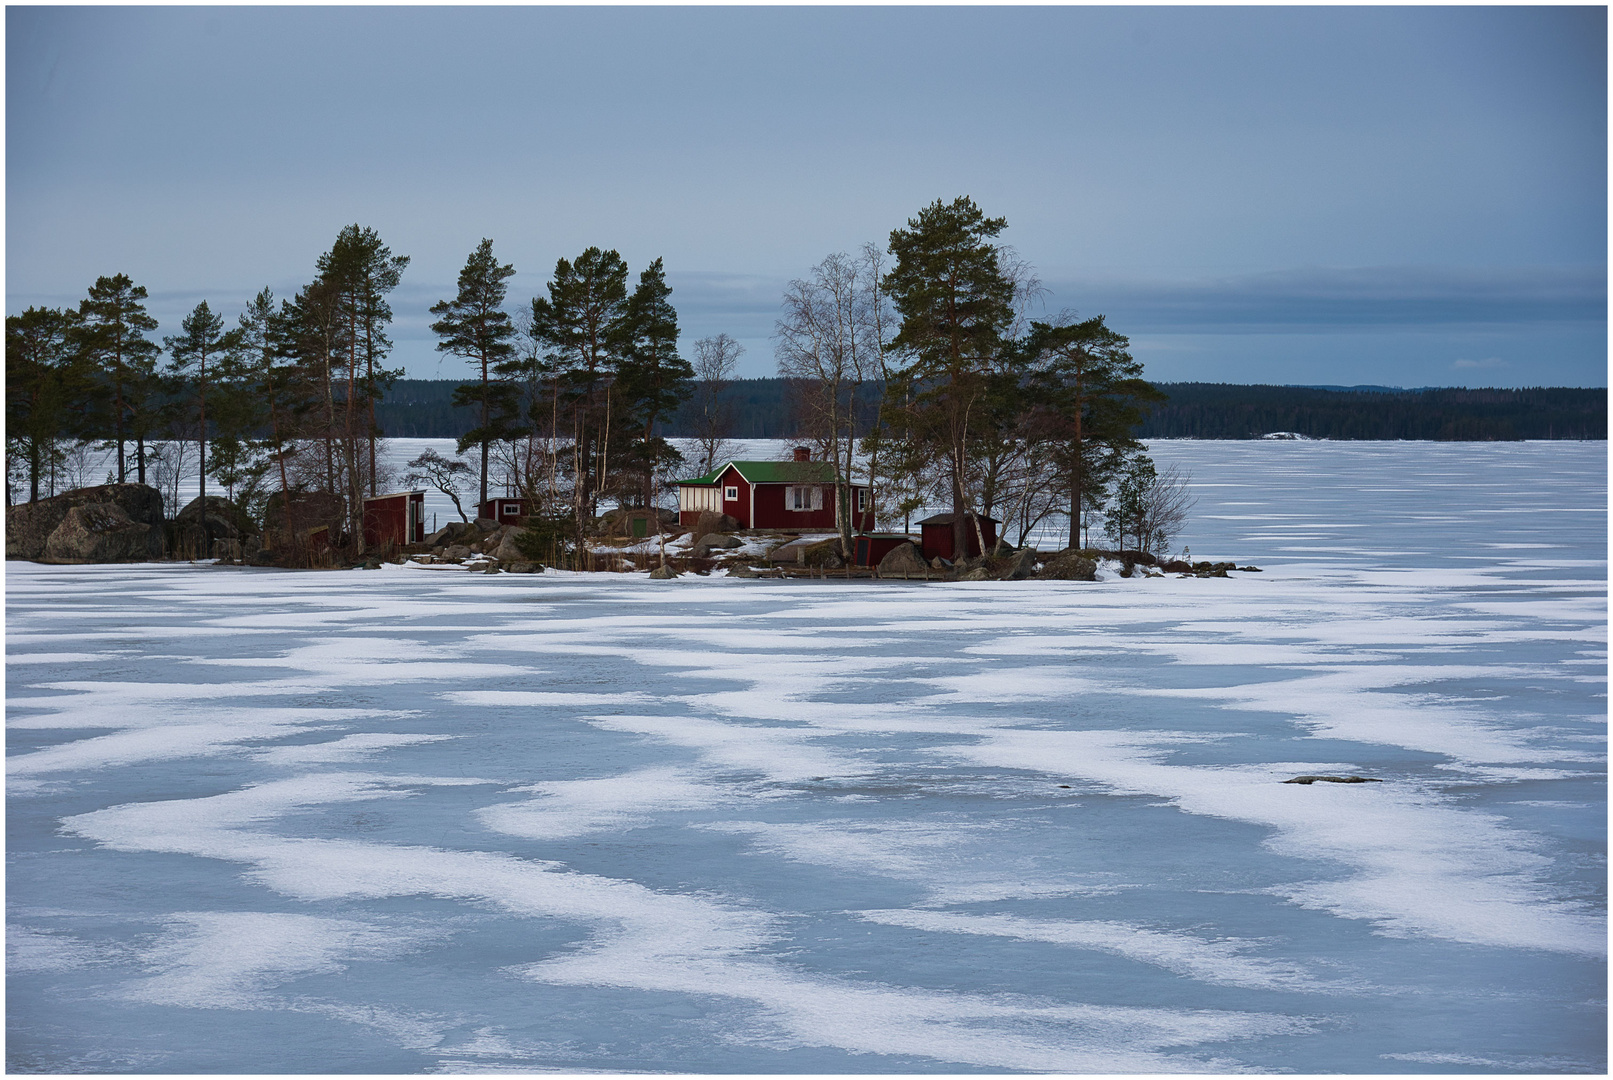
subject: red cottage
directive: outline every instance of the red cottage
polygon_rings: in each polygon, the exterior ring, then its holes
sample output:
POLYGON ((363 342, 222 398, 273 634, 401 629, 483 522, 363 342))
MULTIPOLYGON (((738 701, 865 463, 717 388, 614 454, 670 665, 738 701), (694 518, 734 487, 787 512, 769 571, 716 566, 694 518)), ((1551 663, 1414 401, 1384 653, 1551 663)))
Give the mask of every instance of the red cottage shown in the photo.
MULTIPOLYGON (((835 530, 835 467, 829 462, 811 460, 808 448, 796 448, 794 461, 731 461, 705 476, 679 482, 679 523, 694 526, 702 512, 724 513, 738 520, 742 529, 775 529, 787 531, 835 530)), ((853 531, 864 531, 873 525, 870 490, 866 485, 851 485, 853 531)))
POLYGON ((363 529, 365 549, 374 550, 388 543, 396 547, 422 542, 425 536, 424 513, 424 490, 393 493, 365 498, 363 502, 363 529))
POLYGON ((528 513, 527 502, 523 497, 513 497, 491 498, 477 507, 477 517, 491 519, 501 525, 512 524, 528 513))
MULTIPOLYGON (((919 522, 922 536, 922 554, 927 561, 938 556, 949 561, 956 561, 953 529, 957 515, 949 513, 932 516, 919 522)), ((975 530, 975 518, 979 520, 979 530, 984 539, 987 550, 995 548, 997 540, 997 528, 1000 523, 996 519, 971 513, 965 516, 965 543, 966 557, 975 557, 981 554, 980 539, 975 530)))

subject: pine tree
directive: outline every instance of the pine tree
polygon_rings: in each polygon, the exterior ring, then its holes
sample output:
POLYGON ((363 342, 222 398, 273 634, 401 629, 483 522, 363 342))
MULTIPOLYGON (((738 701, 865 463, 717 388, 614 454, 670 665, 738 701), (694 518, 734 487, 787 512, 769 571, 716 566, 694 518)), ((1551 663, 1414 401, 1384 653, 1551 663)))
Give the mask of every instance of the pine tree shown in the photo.
POLYGON ((436 349, 469 360, 477 369, 480 381, 455 388, 453 405, 478 407, 478 426, 459 437, 458 454, 475 445, 480 447, 480 506, 489 500, 489 444, 518 434, 514 421, 518 407, 517 387, 507 379, 515 353, 513 342, 515 329, 508 314, 502 308, 506 295, 506 281, 517 272, 511 264, 499 265, 493 254, 491 239, 483 239, 459 274, 457 298, 436 303, 429 311, 440 318, 430 327, 440 338, 436 349))
POLYGON ((969 469, 970 424, 1013 320, 1014 283, 1004 271, 993 239, 1007 226, 1004 218, 987 218, 967 196, 946 204, 938 200, 890 235, 889 249, 896 262, 882 283, 902 320, 899 331, 886 348, 907 362, 892 373, 907 413, 899 425, 909 436, 944 451, 954 519, 954 550, 966 550, 966 479, 969 469))
POLYGON ((208 429, 207 406, 208 391, 217 374, 217 366, 226 345, 221 317, 212 313, 204 299, 182 320, 181 335, 164 338, 164 345, 171 355, 169 374, 177 382, 181 401, 188 399, 195 404, 197 440, 199 453, 199 495, 205 500, 206 494, 208 429), (214 361, 214 370, 209 372, 209 360, 214 361))
POLYGON ((8 458, 23 457, 27 463, 30 502, 39 501, 41 479, 59 458, 58 440, 65 435, 84 433, 84 415, 93 389, 72 339, 78 316, 70 310, 30 307, 20 315, 6 317, 6 438, 8 458))
POLYGON ((683 457, 669 442, 655 435, 655 427, 670 416, 692 392, 693 366, 677 352, 678 329, 676 312, 669 300, 672 289, 666 284, 662 259, 657 257, 641 274, 637 287, 629 300, 627 341, 619 368, 618 387, 624 418, 634 418, 641 432, 633 452, 642 473, 643 506, 655 506, 654 478, 657 468, 681 463, 683 457))
POLYGON ((560 258, 548 287, 549 298, 533 298, 531 313, 532 334, 544 347, 546 364, 553 380, 558 408, 564 410, 570 445, 574 536, 579 548, 608 476, 616 374, 630 331, 626 264, 616 251, 590 247, 573 262, 560 258))
POLYGON ((1081 547, 1082 513, 1088 495, 1102 486, 1127 456, 1141 449, 1131 434, 1150 405, 1165 400, 1165 396, 1142 378, 1143 366, 1130 355, 1128 339, 1107 327, 1102 315, 1082 321, 1059 324, 1033 323, 1023 346, 1032 372, 1028 383, 1036 403, 1030 426, 1035 433, 1059 443, 1058 472, 1069 498, 1069 547, 1081 547))
POLYGON ((161 348, 143 335, 157 328, 158 322, 146 313, 144 302, 148 295, 144 286, 135 286, 127 275, 121 274, 100 277, 80 304, 77 331, 80 346, 96 370, 98 379, 105 386, 104 400, 117 450, 118 483, 127 482, 126 443, 130 434, 136 439, 138 483, 145 483, 144 439, 155 421, 150 407, 154 389, 156 360, 161 348))
POLYGON ((385 331, 393 315, 385 296, 397 287, 410 260, 407 256, 394 256, 373 229, 354 224, 342 228, 331 250, 318 259, 319 280, 332 292, 344 355, 338 361, 346 376, 341 444, 352 535, 361 542, 363 489, 367 478, 371 494, 377 493, 375 400, 400 373, 381 366, 392 345, 385 331), (367 445, 367 461, 360 461, 359 445, 367 445))

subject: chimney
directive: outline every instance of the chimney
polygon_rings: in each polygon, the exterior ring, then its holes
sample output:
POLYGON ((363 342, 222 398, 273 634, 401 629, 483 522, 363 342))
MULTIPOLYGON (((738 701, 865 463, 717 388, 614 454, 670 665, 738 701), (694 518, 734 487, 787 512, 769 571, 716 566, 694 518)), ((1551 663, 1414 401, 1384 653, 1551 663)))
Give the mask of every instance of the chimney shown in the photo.
POLYGON ((807 462, 811 461, 811 450, 807 447, 797 446, 793 452, 793 460, 797 462, 807 462))

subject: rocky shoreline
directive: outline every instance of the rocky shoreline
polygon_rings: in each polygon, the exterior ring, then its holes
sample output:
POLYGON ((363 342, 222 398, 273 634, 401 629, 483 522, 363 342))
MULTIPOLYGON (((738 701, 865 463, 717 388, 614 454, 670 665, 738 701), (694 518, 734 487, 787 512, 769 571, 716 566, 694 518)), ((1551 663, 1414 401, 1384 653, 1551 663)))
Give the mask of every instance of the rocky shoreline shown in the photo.
MULTIPOLYGON (((607 514, 589 552, 590 568, 604 572, 649 572, 653 579, 718 575, 758 579, 952 581, 1096 581, 1101 567, 1121 577, 1227 577, 1233 572, 1259 572, 1259 568, 1234 563, 1161 559, 1148 552, 1098 549, 1067 549, 1045 553, 1000 542, 990 554, 953 561, 937 558, 925 561, 915 543, 900 544, 873 567, 846 565, 837 537, 762 531, 716 531, 734 522, 714 518, 688 529, 663 516, 661 535, 635 540, 614 535, 616 522, 607 514)), ((6 516, 6 558, 58 564, 209 560, 226 564, 289 568, 284 536, 277 547, 239 507, 218 495, 195 499, 170 521, 163 518, 160 493, 141 484, 116 484, 78 490, 34 503, 9 506, 6 516)), ((482 520, 449 523, 420 543, 352 559, 331 558, 320 569, 377 569, 387 563, 488 573, 537 574, 546 568, 522 548, 523 527, 482 520)))

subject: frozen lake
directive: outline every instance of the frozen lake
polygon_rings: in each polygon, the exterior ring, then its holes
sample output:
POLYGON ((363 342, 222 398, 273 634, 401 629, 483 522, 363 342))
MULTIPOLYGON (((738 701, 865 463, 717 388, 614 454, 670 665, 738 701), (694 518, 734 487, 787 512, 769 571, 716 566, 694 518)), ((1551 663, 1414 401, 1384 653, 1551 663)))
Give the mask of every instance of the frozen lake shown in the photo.
POLYGON ((1151 451, 1195 475, 1192 555, 1264 567, 1229 579, 929 584, 482 575, 407 569, 305 573, 189 566, 65 567, 7 563, 8 1063, 11 1072, 242 1072, 623 1071, 867 1073, 1272 1071, 1605 1072, 1607 444, 1167 443, 1151 451), (1310 773, 1361 774, 1383 783, 1283 785, 1310 773))

